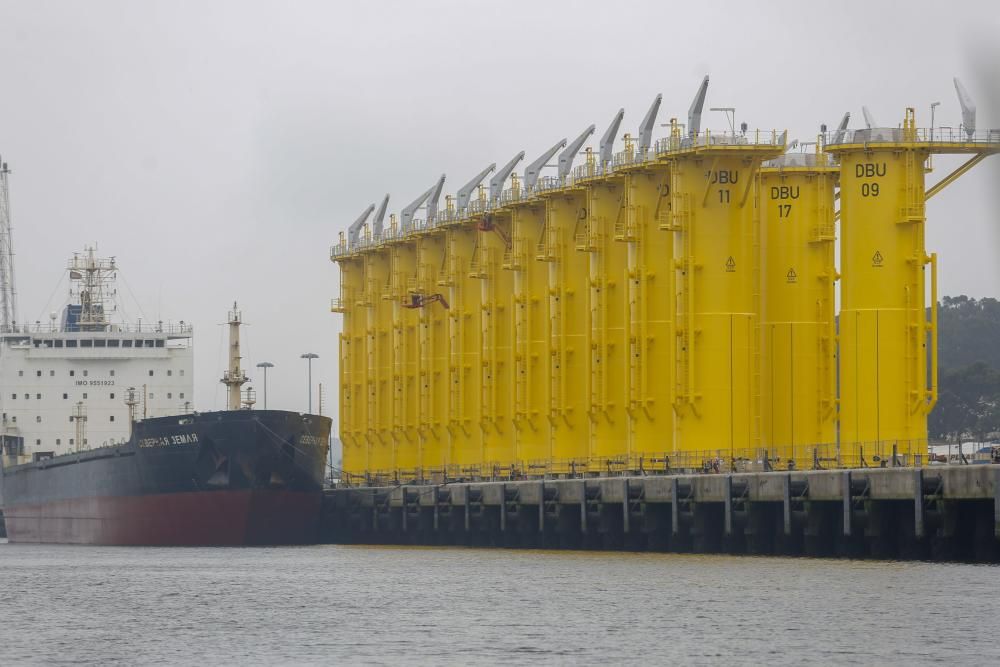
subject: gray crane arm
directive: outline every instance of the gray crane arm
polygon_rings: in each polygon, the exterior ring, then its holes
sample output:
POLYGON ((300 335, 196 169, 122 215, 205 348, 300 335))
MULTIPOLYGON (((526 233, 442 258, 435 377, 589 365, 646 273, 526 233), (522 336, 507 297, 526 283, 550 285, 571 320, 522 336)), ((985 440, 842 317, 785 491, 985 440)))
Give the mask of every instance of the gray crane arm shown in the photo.
POLYGON ((445 181, 446 175, 442 174, 438 181, 432 189, 427 202, 427 221, 429 222, 436 216, 439 200, 443 187, 445 181))
POLYGON ((357 244, 360 232, 363 226, 374 209, 375 205, 371 203, 364 211, 348 228, 348 242, 350 248, 357 244))
POLYGON ((566 146, 567 140, 564 138, 558 142, 545 152, 541 156, 526 167, 524 174, 524 183, 526 190, 530 191, 534 189, 541 172, 541 170, 557 151, 566 146))
POLYGON ((639 138, 638 149, 640 154, 644 154, 651 145, 652 138, 652 134, 658 112, 662 99, 662 94, 658 94, 652 104, 639 127, 639 138))
POLYGON ((504 183, 517 164, 524 158, 525 153, 522 151, 515 156, 491 178, 489 185, 490 189, 490 200, 494 201, 499 198, 504 183))
POLYGON ((962 112, 962 121, 969 139, 973 138, 976 127, 976 106, 971 97, 957 76, 954 80, 954 84, 961 108, 962 112))
POLYGON ((386 194, 375 215, 372 227, 373 236, 377 238, 382 236, 383 228, 383 223, 390 196, 386 194))
POLYGON ((847 131, 850 120, 850 112, 845 112, 834 134, 832 143, 837 144, 843 142, 845 136, 847 131))
POLYGON ((710 77, 706 75, 701 83, 689 109, 688 116, 688 133, 690 137, 695 137, 700 133, 702 114, 707 92, 710 77))
POLYGON ((400 228, 402 232, 407 232, 411 228, 413 216, 418 208, 430 197, 437 185, 435 185, 426 191, 402 210, 400 216, 400 228))
POLYGON ((620 109, 614 117, 608 128, 600 140, 599 153, 599 158, 602 165, 609 163, 613 157, 613 145, 624 116, 624 109, 620 109))
POLYGON ((574 159, 585 142, 595 131, 595 125, 592 124, 579 135, 565 150, 560 153, 558 160, 558 175, 560 179, 565 179, 570 173, 574 159))
POLYGON ((458 211, 461 212, 467 208, 471 194, 480 184, 487 175, 496 169, 496 164, 492 163, 461 188, 457 193, 457 199, 458 211))

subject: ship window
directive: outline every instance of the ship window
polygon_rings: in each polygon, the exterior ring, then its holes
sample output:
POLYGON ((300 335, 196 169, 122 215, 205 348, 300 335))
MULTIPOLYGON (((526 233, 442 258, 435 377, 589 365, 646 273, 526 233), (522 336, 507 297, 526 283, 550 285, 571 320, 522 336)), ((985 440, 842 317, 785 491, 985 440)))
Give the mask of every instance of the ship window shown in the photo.
POLYGON ((132 347, 132 340, 123 340, 122 343, 122 347, 128 348, 132 347))
POLYGON ((36 423, 41 423, 41 416, 36 416, 36 423))
POLYGON ((117 339, 114 339, 107 341, 108 347, 112 347, 115 348, 119 347, 120 343, 121 342, 117 339))
POLYGON ((15 400, 17 399, 17 394, 15 393, 12 394, 12 399, 15 400))
POLYGON ((72 438, 69 439, 69 444, 72 445, 74 444, 74 439, 72 438))
POLYGON ((106 341, 102 339, 98 339, 94 341, 94 346, 97 347, 107 347, 107 341, 106 341))
POLYGON ((61 445, 61 439, 57 438, 56 441, 56 445, 61 445))
POLYGON ((144 343, 145 343, 145 347, 150 348, 154 347, 154 341, 152 340, 145 340, 144 343))
POLYGON ((70 370, 69 373, 70 377, 73 377, 75 375, 75 371, 74 370, 70 370))
POLYGON ((69 421, 72 422, 74 418, 73 415, 70 415, 69 417, 69 421))
POLYGON ((109 417, 109 421, 114 422, 115 420, 114 414, 109 417))
POLYGON ((86 377, 88 376, 89 371, 87 370, 83 370, 83 376, 86 377))
POLYGON ((93 347, 93 341, 88 339, 85 339, 80 341, 81 345, 81 347, 93 347))
POLYGON ((37 395, 36 393, 36 398, 40 400, 42 397, 42 396, 39 392, 37 395))
POLYGON ((35 348, 39 348, 41 344, 41 341, 37 340, 35 340, 34 342, 33 340, 34 346, 35 348))
POLYGON ((30 394, 26 393, 24 396, 25 400, 30 399, 30 394))
POLYGON ((53 341, 51 340, 45 340, 44 343, 46 348, 52 348, 53 346, 53 341))
POLYGON ((172 393, 168 392, 167 397, 168 399, 172 399, 172 393))
POLYGON ((36 371, 36 377, 41 377, 42 375, 42 374, 41 370, 36 371))
POLYGON ((155 340, 155 347, 160 348, 164 347, 164 340, 160 339, 155 340))
POLYGON ((154 398, 154 394, 153 393, 149 393, 149 399, 153 399, 154 398))
POLYGON ((54 377, 55 376, 55 372, 54 370, 50 370, 50 377, 54 377))
POLYGON ((62 340, 58 340, 58 338, 55 342, 55 347, 57 348, 61 348, 64 346, 64 342, 62 340))
POLYGON ((113 399, 115 398, 115 394, 113 393, 110 394, 110 399, 114 400, 113 399))
POLYGON ((18 373, 19 377, 23 377, 24 373, 24 371, 23 370, 19 370, 18 373))
POLYGON ((172 376, 172 370, 167 370, 167 376, 172 376))
POLYGON ((184 399, 184 393, 180 393, 179 396, 180 399, 184 399))
POLYGON ((88 395, 85 391, 82 396, 83 399, 87 399, 88 397, 88 395))
POLYGON ((17 416, 15 415, 14 417, 13 415, 11 419, 12 423, 16 423, 17 421, 17 416))
POLYGON ((185 372, 183 369, 179 371, 179 375, 182 376, 184 376, 185 372))
POLYGON ((142 347, 143 341, 141 340, 135 340, 135 347, 142 347))
POLYGON ((114 377, 115 375, 115 370, 110 370, 109 373, 111 377, 114 377))
POLYGON ((66 347, 73 348, 77 347, 77 341, 75 340, 67 340, 66 343, 66 347))
POLYGON ((148 374, 150 377, 154 376, 154 371, 149 369, 148 374))
POLYGON ((63 393, 63 399, 68 399, 68 395, 67 393, 63 393))
POLYGON ((41 439, 36 439, 36 445, 41 445, 41 439))

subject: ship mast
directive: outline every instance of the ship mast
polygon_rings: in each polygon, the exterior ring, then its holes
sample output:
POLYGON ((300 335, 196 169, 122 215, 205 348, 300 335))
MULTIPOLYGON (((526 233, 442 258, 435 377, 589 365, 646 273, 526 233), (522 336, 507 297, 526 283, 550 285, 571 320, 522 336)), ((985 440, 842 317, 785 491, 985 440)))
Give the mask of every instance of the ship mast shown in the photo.
POLYGON ((10 171, 6 162, 0 161, 0 332, 11 332, 17 320, 17 306, 14 273, 12 235, 9 204, 8 177, 10 171))
POLYGON ((249 381, 240 366, 240 336, 241 314, 234 300, 233 308, 229 313, 229 366, 220 382, 228 387, 228 410, 239 410, 241 406, 241 386, 249 381))

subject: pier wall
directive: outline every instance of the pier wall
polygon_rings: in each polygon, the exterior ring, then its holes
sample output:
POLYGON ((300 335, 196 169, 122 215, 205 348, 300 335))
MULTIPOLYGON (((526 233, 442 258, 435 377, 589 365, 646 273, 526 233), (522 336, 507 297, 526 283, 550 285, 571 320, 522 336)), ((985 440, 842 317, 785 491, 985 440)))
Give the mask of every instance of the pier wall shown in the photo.
POLYGON ((559 549, 591 549, 833 557, 1000 562, 1000 465, 979 465, 785 472, 606 477, 343 488, 326 491, 323 512, 323 542, 346 544, 441 545, 559 549))

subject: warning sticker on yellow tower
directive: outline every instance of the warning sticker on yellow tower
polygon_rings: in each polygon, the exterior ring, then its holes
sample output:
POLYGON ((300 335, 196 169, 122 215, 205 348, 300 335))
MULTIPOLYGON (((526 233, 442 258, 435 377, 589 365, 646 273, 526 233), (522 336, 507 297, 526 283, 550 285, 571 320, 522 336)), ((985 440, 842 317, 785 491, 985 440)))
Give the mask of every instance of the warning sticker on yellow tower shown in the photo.
POLYGON ((876 251, 872 258, 872 266, 876 268, 881 268, 883 265, 884 259, 880 251, 876 251))
POLYGON ((797 273, 794 268, 790 268, 786 275, 786 283, 797 283, 797 273))
POLYGON ((736 264, 735 259, 731 255, 726 262, 726 272, 736 272, 736 264))

